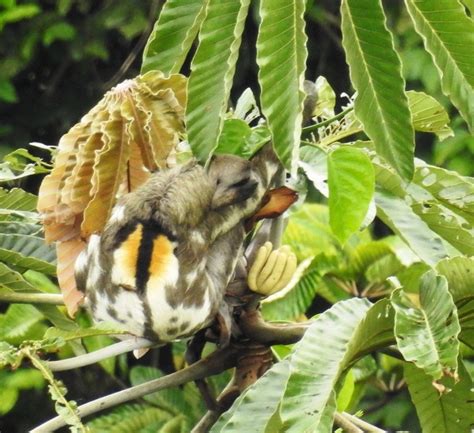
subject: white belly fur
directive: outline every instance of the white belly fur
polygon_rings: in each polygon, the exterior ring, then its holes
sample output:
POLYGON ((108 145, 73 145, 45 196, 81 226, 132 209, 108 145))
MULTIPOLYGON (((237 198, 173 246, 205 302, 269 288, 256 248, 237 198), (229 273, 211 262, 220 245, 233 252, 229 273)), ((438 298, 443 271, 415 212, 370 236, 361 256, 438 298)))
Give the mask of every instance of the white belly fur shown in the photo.
POLYGON ((161 276, 153 276, 149 279, 146 290, 146 296, 150 310, 153 326, 153 330, 161 339, 171 341, 206 321, 210 313, 211 309, 209 295, 207 291, 201 307, 197 308, 192 307, 188 308, 182 305, 178 305, 174 308, 169 305, 166 299, 166 291, 165 287, 175 287, 177 283, 179 275, 179 263, 176 257, 172 255, 172 260, 168 268, 166 273, 161 276), (179 333, 175 336, 170 336, 167 331, 171 328, 179 328, 179 333), (186 323, 186 328, 182 329, 183 323, 186 323))

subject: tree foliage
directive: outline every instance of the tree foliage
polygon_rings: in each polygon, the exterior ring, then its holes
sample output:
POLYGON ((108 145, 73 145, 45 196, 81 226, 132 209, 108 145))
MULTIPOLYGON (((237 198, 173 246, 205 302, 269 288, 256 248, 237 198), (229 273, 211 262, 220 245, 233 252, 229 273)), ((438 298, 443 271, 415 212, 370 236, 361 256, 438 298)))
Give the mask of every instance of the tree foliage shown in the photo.
MULTIPOLYGON (((307 42, 305 20, 312 10, 309 1, 260 0, 258 10, 251 1, 166 1, 144 49, 142 74, 115 87, 52 147, 53 166, 21 148, 5 157, 0 173, 0 271, 0 300, 13 302, 0 315, 0 367, 18 369, 1 371, 0 382, 5 390, 0 413, 12 411, 21 389, 42 388, 46 383, 57 412, 73 431, 111 432, 116 431, 188 432, 205 413, 201 400, 191 384, 148 395, 142 402, 123 405, 83 425, 77 403, 66 398, 66 388, 39 354, 58 352, 59 358, 86 353, 111 344, 110 336, 126 331, 93 325, 83 310, 72 321, 61 306, 42 304, 41 299, 57 300, 61 288, 69 312, 76 312, 79 301, 71 281, 74 261, 90 234, 100 232, 117 197, 135 189, 154 171, 196 157, 205 165, 213 153, 231 153, 250 158, 269 139, 301 198, 288 215, 283 241, 293 247, 300 263, 290 285, 262 301, 261 312, 266 321, 305 322, 307 329, 297 344, 272 347, 276 362, 241 394, 208 430, 214 432, 330 432, 344 420, 354 426, 365 409, 368 421, 389 428, 468 433, 474 423, 472 384, 474 337, 474 179, 413 157, 420 132, 437 135, 440 145, 464 136, 473 126, 473 66, 469 49, 473 37, 471 11, 455 0, 406 0, 403 11, 412 22, 411 32, 422 38, 427 58, 431 58, 443 92, 461 114, 452 129, 450 114, 426 87, 421 91, 407 90, 405 81, 410 70, 380 0, 342 0, 340 7, 342 43, 355 94, 338 99, 326 78, 320 77, 311 85, 318 97, 309 114, 305 113, 307 42), (231 103, 231 92, 246 22, 251 12, 258 12, 259 26, 255 49, 260 95, 248 88, 231 103), (46 173, 38 197, 12 185, 27 176, 46 173), (409 391, 412 403, 394 425, 386 419, 397 397, 409 391), (387 403, 383 410, 373 409, 373 400, 387 403), (24 368, 25 357, 37 370, 24 368), (58 240, 56 253, 50 242, 58 240)), ((133 386, 165 376, 155 367, 129 367, 123 358, 101 363, 107 375, 128 380, 133 386)), ((6 1, 0 25, 37 16, 41 9, 34 3, 24 7, 6 1)), ((46 47, 59 38, 75 38, 74 29, 60 20, 42 36, 46 47)), ((0 81, 0 97, 9 102, 16 98, 10 80, 0 81)), ((176 366, 182 366, 184 345, 176 343, 170 356, 176 366)), ((210 384, 219 394, 230 377, 224 372, 210 384)))

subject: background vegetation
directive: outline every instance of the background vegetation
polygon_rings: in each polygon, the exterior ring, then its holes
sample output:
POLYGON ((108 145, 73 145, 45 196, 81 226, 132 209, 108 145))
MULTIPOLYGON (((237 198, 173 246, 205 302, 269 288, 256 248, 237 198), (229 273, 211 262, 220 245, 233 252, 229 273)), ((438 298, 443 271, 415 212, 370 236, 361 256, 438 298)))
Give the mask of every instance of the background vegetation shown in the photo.
MULTIPOLYGON (((0 101, 0 139, 2 156, 33 141, 53 145, 114 84, 138 74, 144 45, 162 4, 157 1, 41 1, 19 2, 5 0, 0 2, 0 101)), ((334 304, 341 322, 353 320, 354 315, 364 316, 369 306, 357 297, 379 300, 392 292, 392 304, 400 307, 399 332, 414 325, 409 316, 402 318, 404 308, 420 306, 411 294, 425 293, 425 309, 435 289, 444 294, 446 299, 436 298, 440 304, 454 307, 453 297, 465 325, 461 341, 472 341, 470 323, 472 312, 462 293, 472 290, 471 279, 463 279, 472 264, 469 260, 439 261, 426 246, 418 243, 417 257, 400 241, 395 214, 389 203, 370 228, 353 235, 344 246, 333 231, 337 224, 329 213, 316 177, 306 168, 308 201, 293 213, 284 237, 307 266, 297 288, 283 299, 263 304, 263 313, 268 320, 291 320, 322 313, 334 304), (419 277, 437 262, 437 269, 457 291, 449 295, 445 281, 428 272, 419 285, 419 277), (385 278, 396 275, 408 294, 394 291, 385 278), (353 298, 348 312, 336 302, 353 298)), ((384 6, 401 60, 408 90, 424 91, 440 102, 450 117, 454 134, 446 139, 442 125, 432 134, 416 128, 416 155, 428 162, 453 170, 463 176, 474 175, 474 140, 462 118, 442 91, 438 73, 402 2, 386 1, 384 6)), ((387 352, 362 358, 338 386, 338 408, 352 413, 358 409, 363 410, 368 421, 388 430, 421 431, 420 423, 406 385, 422 388, 416 368, 429 368, 430 362, 408 365, 396 357, 410 360, 410 343, 398 342, 400 353, 387 352)), ((11 210, 0 215, 3 231, 0 240, 2 286, 56 292, 54 252, 43 244, 35 210, 35 196, 14 189, 2 203, 2 208, 11 210), (11 233, 24 236, 24 249, 11 256, 11 233), (24 233, 19 232, 19 214, 22 219, 24 233)), ((174 344, 137 360, 123 355, 94 366, 57 375, 69 389, 68 398, 81 403, 121 388, 169 373, 182 366, 183 344, 174 344)), ((181 388, 150 396, 133 404, 129 404, 91 422, 92 431, 157 431, 165 426, 171 431, 188 431, 205 411, 192 384, 181 388)), ((308 66, 306 77, 313 80, 323 75, 334 90, 336 100, 322 105, 323 109, 333 109, 349 103, 342 93, 353 93, 342 45, 339 1, 307 1, 308 66)), ((23 367, 13 372, 0 370, 0 386, 2 390, 0 430, 10 432, 23 432, 55 414, 53 404, 47 399, 44 376, 35 369, 23 367)), ((0 339, 13 346, 43 337, 50 322, 61 329, 74 326, 53 306, 43 306, 41 311, 28 304, 1 305, 0 339)), ((231 97, 234 107, 247 86, 259 94, 255 53, 258 24, 258 2, 253 2, 245 26, 231 97)), ((0 171, 3 178, 20 177, 7 185, 21 186, 30 193, 36 193, 43 173, 50 168, 34 159, 38 155, 49 161, 49 151, 42 147, 30 148, 31 155, 20 151, 6 159, 0 171), (29 177, 18 175, 26 170, 39 173, 29 177)), ((378 166, 383 187, 400 198, 398 206, 403 206, 409 196, 416 202, 427 192, 436 195, 428 176, 435 175, 444 186, 461 177, 431 168, 415 171, 414 187, 407 192, 396 176, 378 166)), ((441 237, 467 256, 472 256, 472 226, 463 231, 447 219, 440 224, 437 214, 428 212, 428 223, 441 237)), ((302 152, 302 160, 311 166, 326 167, 326 154, 321 148, 313 147, 302 152)), ((460 344, 464 362, 459 369, 460 378, 473 374, 472 346, 460 344)), ((108 336, 98 335, 82 339, 88 351, 111 342, 108 336)), ((335 170, 344 167, 344 158, 358 156, 333 152, 328 168, 335 170)), ((309 338, 317 339, 327 326, 334 326, 334 320, 327 314, 309 338)), ((452 401, 446 403, 450 411, 460 407, 456 401, 457 395, 466 395, 466 390, 457 388, 452 401)), ((65 343, 59 357, 71 356, 74 347, 65 343)), ((221 390, 228 377, 217 377, 212 385, 221 390)), ((84 328, 91 324, 82 312, 76 321, 84 328)), ((181 70, 189 74, 193 47, 181 70)), ((357 329, 352 337, 363 347, 364 337, 357 329)), ((454 217, 460 213, 455 202, 447 200, 454 217)), ((434 316, 450 318, 450 311, 435 311, 434 316)), ((386 306, 378 304, 371 314, 382 314, 386 306)), ((276 348, 281 359, 289 352, 287 347, 276 348)), ((472 184, 467 179, 464 197, 472 193, 472 184)), ((437 394, 424 395, 435 405, 437 394)), ((452 357, 448 354, 442 367, 447 368, 452 357)), ((435 378, 441 373, 436 370, 428 372, 435 378)), ((423 376, 429 387, 431 379, 423 376)), ((361 142, 360 148, 371 147, 361 142)))

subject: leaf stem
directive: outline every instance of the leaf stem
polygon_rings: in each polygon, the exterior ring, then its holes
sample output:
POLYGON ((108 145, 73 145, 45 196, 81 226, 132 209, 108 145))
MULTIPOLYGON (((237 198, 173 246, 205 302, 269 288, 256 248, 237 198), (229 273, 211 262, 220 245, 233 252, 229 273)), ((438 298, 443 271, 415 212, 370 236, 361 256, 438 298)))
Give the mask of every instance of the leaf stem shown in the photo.
MULTIPOLYGON (((80 428, 79 432, 86 432, 86 430, 82 423, 78 413, 77 408, 72 405, 73 404, 64 397, 65 391, 59 386, 60 384, 55 378, 45 363, 38 358, 37 355, 28 350, 27 349, 24 353, 31 361, 34 367, 38 369, 49 384, 50 388, 50 393, 57 402, 65 408, 69 414, 70 421, 68 423, 80 428)), ((64 418, 60 416, 56 417, 62 422, 62 425, 66 425, 64 418)))
POLYGON ((135 350, 149 347, 154 345, 155 343, 143 338, 131 338, 108 346, 98 350, 71 358, 55 361, 46 361, 47 366, 49 367, 51 371, 63 371, 78 368, 99 362, 105 359, 135 350))
POLYGON ((365 433, 360 428, 355 425, 352 421, 348 419, 342 414, 338 412, 336 412, 334 416, 334 422, 338 427, 342 428, 345 433, 365 433))
POLYGON ((306 136, 322 127, 326 126, 342 118, 347 114, 353 111, 354 107, 350 106, 336 115, 330 118, 316 124, 312 125, 302 128, 302 136, 306 136))
POLYGON ((358 427, 360 427, 364 431, 368 433, 386 433, 386 431, 366 422, 359 418, 344 411, 341 415, 348 420, 358 427))
POLYGON ((13 292, 0 292, 0 302, 17 303, 49 304, 56 305, 64 305, 63 297, 61 294, 39 293, 13 292))

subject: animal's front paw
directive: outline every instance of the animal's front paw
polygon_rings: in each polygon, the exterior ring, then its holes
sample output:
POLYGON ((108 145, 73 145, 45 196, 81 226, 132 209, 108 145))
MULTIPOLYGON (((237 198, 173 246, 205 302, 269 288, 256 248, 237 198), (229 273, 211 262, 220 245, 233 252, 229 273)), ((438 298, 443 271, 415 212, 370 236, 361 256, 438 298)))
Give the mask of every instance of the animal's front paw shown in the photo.
POLYGON ((248 279, 248 285, 251 290, 265 296, 268 296, 284 288, 289 283, 297 267, 297 260, 295 255, 291 250, 289 246, 283 246, 278 249, 274 250, 271 242, 266 242, 258 251, 254 262, 249 270, 248 279))

